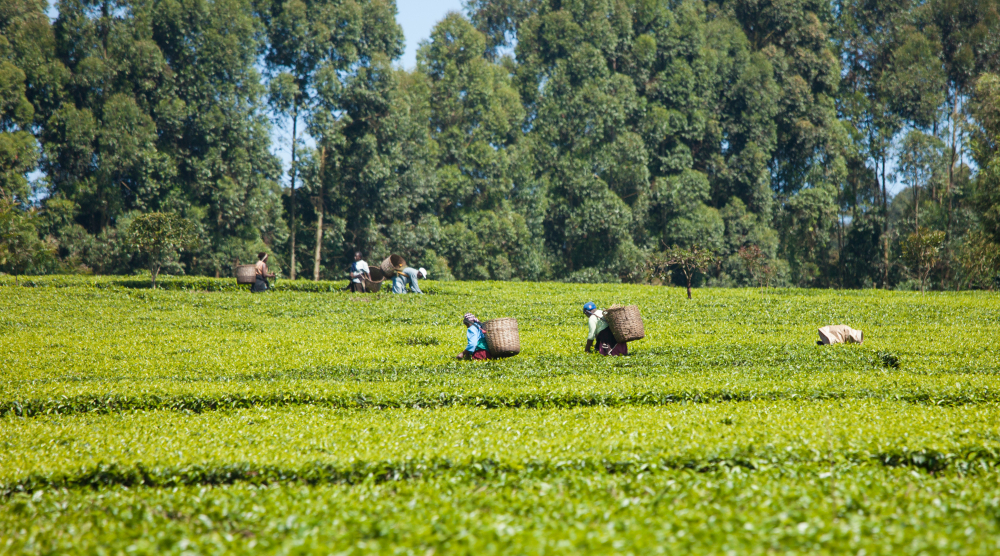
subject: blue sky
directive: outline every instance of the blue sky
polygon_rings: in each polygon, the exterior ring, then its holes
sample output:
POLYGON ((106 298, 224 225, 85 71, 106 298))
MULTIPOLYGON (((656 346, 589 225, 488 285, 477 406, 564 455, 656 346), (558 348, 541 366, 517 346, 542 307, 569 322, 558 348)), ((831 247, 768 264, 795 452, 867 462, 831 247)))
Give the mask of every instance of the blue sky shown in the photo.
POLYGON ((406 50, 400 62, 405 69, 413 69, 416 64, 416 51, 420 41, 429 38, 433 26, 442 19, 450 11, 462 12, 462 0, 397 0, 398 15, 397 20, 403 28, 406 44, 406 50))

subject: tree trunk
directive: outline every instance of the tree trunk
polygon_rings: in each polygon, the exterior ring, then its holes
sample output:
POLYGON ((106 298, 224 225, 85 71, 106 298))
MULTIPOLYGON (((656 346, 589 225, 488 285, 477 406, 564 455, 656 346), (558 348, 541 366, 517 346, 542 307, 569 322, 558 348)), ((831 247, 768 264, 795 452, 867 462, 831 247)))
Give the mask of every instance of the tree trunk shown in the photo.
POLYGON ((884 236, 884 264, 883 287, 884 290, 888 290, 889 259, 889 237, 887 232, 884 236))
POLYGON ((956 122, 958 114, 958 91, 956 87, 954 97, 953 106, 953 110, 950 116, 951 122, 951 151, 948 180, 946 195, 949 202, 948 218, 946 236, 947 240, 951 241, 952 215, 952 206, 951 195, 954 185, 954 169, 957 151, 956 148, 956 122))
POLYGON ((296 212, 296 197, 295 193, 296 165, 297 116, 297 107, 293 109, 293 120, 291 154, 291 196, 290 219, 290 280, 296 280, 296 260, 295 256, 296 246, 296 222, 295 218, 296 212))
POLYGON ((319 176, 319 195, 316 204, 317 215, 316 234, 316 242, 314 256, 314 281, 319 281, 320 277, 321 259, 321 249, 323 237, 324 201, 324 187, 326 146, 321 148, 321 156, 319 176))

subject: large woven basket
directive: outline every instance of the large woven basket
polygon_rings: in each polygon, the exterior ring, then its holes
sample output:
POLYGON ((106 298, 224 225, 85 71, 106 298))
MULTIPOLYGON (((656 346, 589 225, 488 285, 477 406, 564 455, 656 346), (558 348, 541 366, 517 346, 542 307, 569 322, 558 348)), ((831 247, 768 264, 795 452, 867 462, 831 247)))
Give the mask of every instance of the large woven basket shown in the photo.
POLYGON ((368 276, 362 275, 362 280, 365 286, 365 290, 368 292, 374 293, 379 291, 384 281, 384 274, 380 268, 370 268, 368 276))
POLYGON ((490 353, 493 357, 509 357, 519 354, 521 349, 517 322, 515 318, 499 318, 488 321, 482 325, 483 332, 486 334, 487 342, 490 353))
POLYGON ((604 317, 608 324, 617 342, 621 343, 635 341, 645 337, 644 327, 639 308, 635 305, 624 306, 618 305, 613 305, 604 311, 604 317))
POLYGON ((256 274, 255 265, 239 265, 234 269, 238 284, 255 284, 256 274))
POLYGON ((396 276, 396 271, 405 268, 406 262, 401 256, 394 254, 382 261, 380 268, 385 277, 391 278, 396 276))

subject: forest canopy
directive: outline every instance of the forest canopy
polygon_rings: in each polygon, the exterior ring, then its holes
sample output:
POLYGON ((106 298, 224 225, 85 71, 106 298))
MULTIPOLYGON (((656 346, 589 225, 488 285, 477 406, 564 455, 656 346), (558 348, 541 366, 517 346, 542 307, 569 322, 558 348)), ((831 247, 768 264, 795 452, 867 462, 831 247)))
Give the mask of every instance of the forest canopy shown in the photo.
POLYGON ((687 0, 467 0, 464 13, 448 13, 418 50, 416 68, 402 69, 403 36, 393 0, 65 0, 51 7, 43 0, 0 0, 0 217, 37 235, 31 255, 0 263, 3 272, 132 274, 150 266, 127 233, 135 219, 152 212, 181 218, 191 226, 191 247, 163 259, 164 273, 230 276, 233 265, 268 250, 272 266, 287 278, 340 279, 357 249, 374 262, 397 252, 440 279, 686 282, 683 273, 663 269, 669 253, 699 252, 710 258, 694 282, 719 286, 767 284, 818 287, 997 288, 1000 259, 1000 0, 853 1, 687 0), (293 153, 289 169, 274 154, 278 146, 293 153), (276 125, 288 131, 287 145, 277 145, 276 125))

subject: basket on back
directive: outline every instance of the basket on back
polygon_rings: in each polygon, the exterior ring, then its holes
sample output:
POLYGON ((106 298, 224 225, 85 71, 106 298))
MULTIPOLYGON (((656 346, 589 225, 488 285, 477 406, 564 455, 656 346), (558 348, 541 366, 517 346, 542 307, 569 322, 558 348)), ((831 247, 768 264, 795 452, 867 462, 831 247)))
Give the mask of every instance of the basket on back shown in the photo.
POLYGON ((486 322, 482 324, 482 329, 485 334, 490 353, 494 357, 509 357, 518 354, 521 350, 518 327, 516 319, 512 318, 498 318, 486 322))
POLYGON ((391 278, 395 276, 397 271, 401 271, 405 268, 406 262, 401 256, 394 254, 382 261, 380 268, 385 277, 391 278))
POLYGON ((622 306, 620 305, 613 305, 604 311, 604 317, 608 324, 617 342, 621 343, 636 341, 645 337, 643 322, 637 305, 622 306))
POLYGON ((363 282, 365 287, 365 291, 374 293, 379 291, 383 283, 385 276, 380 268, 370 268, 368 276, 362 275, 361 279, 363 282))
POLYGON ((239 265, 235 267, 235 272, 238 284, 255 284, 256 274, 255 265, 239 265))

